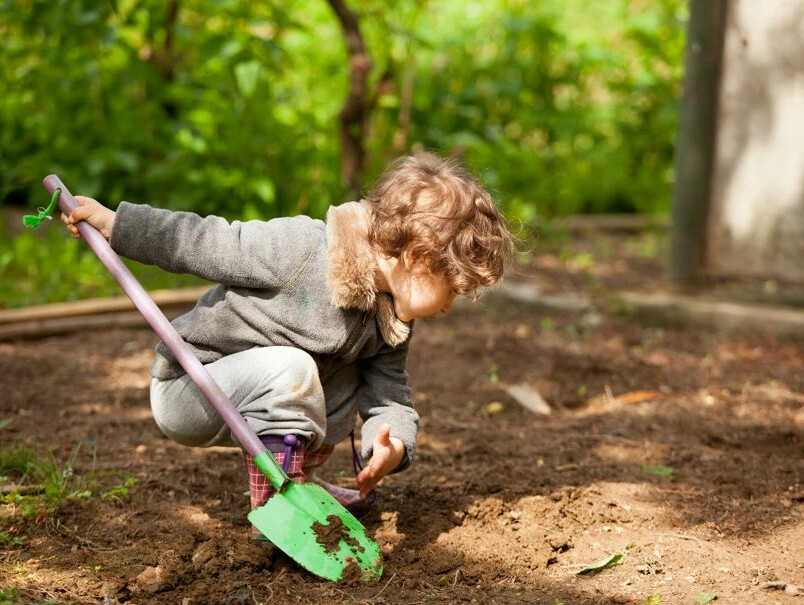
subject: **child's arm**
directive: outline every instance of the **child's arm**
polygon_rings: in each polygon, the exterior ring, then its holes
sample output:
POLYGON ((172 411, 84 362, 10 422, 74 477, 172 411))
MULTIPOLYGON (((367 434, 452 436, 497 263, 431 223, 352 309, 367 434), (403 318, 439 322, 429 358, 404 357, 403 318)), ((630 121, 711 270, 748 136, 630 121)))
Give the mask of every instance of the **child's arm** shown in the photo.
POLYGON ((367 493, 385 475, 403 470, 412 462, 414 456, 419 417, 412 404, 411 392, 405 368, 408 342, 397 348, 385 347, 384 352, 361 363, 361 385, 358 392, 358 409, 363 420, 362 433, 362 456, 370 458, 367 467, 358 476, 361 492, 367 493))
POLYGON ((78 197, 80 206, 68 217, 63 218, 73 235, 77 236, 75 224, 78 220, 86 220, 101 230, 116 251, 123 256, 173 272, 193 274, 207 280, 230 286, 275 289, 288 281, 299 269, 315 241, 316 234, 311 221, 305 217, 283 218, 269 221, 229 222, 218 216, 202 217, 190 212, 176 212, 122 202, 116 213, 104 207, 90 198, 78 197))

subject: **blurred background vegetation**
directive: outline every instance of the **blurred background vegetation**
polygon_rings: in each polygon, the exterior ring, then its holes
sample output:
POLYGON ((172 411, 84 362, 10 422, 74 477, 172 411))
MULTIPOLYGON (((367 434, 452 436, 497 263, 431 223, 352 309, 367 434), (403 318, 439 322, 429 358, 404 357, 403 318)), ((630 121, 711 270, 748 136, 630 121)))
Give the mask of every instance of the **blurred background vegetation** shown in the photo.
MULTIPOLYGON (((328 205, 356 198, 391 158, 419 147, 460 156, 493 192, 509 217, 528 228, 554 216, 583 212, 665 213, 670 205, 673 153, 681 82, 686 4, 683 0, 567 0, 559 3, 524 0, 352 1, 372 67, 367 80, 371 102, 364 135, 366 162, 357 187, 342 178, 339 114, 349 91, 349 60, 341 28, 330 5, 323 0, 242 2, 234 0, 0 0, 0 192, 4 222, 0 244, 0 300, 5 307, 119 293, 118 288, 83 244, 69 241, 58 224, 21 234, 18 216, 48 202, 40 183, 45 174, 58 173, 74 194, 93 196, 114 208, 121 199, 239 219, 263 218, 300 213, 322 217, 328 205)), ((149 288, 188 284, 193 280, 139 267, 134 271, 149 288)))

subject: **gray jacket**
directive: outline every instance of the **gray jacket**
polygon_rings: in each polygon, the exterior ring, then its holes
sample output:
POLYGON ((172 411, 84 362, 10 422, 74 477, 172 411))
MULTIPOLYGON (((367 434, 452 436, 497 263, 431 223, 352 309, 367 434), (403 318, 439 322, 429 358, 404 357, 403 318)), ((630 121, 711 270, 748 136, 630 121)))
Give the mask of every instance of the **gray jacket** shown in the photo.
MULTIPOLYGON (((413 406, 405 368, 411 326, 396 318, 390 296, 377 292, 374 282, 375 260, 366 238, 368 214, 363 203, 353 202, 330 208, 325 222, 302 216, 265 221, 231 222, 216 216, 203 217, 187 212, 175 212, 122 202, 118 208, 110 243, 123 256, 177 273, 188 273, 219 283, 201 297, 194 309, 171 322, 202 363, 211 363, 227 355, 255 347, 282 345, 298 347, 311 354, 321 369, 331 372, 341 366, 357 366, 357 396, 343 403, 339 409, 327 409, 327 443, 345 438, 354 427, 356 410, 362 416, 362 456, 370 457, 373 441, 382 423, 391 425, 391 435, 402 440, 408 453, 398 471, 413 461, 419 418, 413 406)), ((185 373, 163 342, 158 343, 150 374, 157 379, 172 379, 185 373)))

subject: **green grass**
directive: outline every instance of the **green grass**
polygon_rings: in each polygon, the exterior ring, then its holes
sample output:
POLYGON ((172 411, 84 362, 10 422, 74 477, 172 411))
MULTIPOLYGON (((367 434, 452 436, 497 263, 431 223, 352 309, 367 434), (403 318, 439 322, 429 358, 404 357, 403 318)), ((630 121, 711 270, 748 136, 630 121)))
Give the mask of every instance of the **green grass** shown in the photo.
MULTIPOLYGON (((93 450, 91 469, 85 472, 76 471, 76 464, 82 444, 76 445, 65 460, 60 460, 50 451, 44 452, 21 442, 7 442, 0 445, 0 486, 12 486, 17 488, 0 496, 0 507, 6 508, 0 522, 16 524, 10 527, 0 527, 0 551, 7 554, 26 549, 27 536, 21 534, 20 526, 15 520, 54 515, 65 502, 96 497, 102 500, 125 498, 138 481, 128 473, 121 471, 96 471, 96 454, 93 450)), ((78 602, 53 599, 40 600, 43 592, 34 588, 28 589, 12 585, 0 585, 0 605, 64 605, 78 602)), ((13 565, 13 573, 24 573, 24 562, 13 555, 6 562, 13 565)), ((0 435, 10 422, 6 420, 0 420, 0 435)))
MULTIPOLYGON (((0 445, 0 485, 12 486, 12 490, 0 496, 0 503, 11 506, 24 517, 44 516, 53 515, 64 502, 96 497, 105 500, 126 497, 137 481, 131 474, 121 471, 100 471, 95 468, 96 457, 94 451, 92 466, 88 471, 79 473, 74 468, 82 443, 75 446, 66 460, 60 461, 50 452, 43 452, 23 443, 13 442, 0 445)), ((0 530, 0 545, 4 542, 4 533, 0 530)), ((6 542, 15 538, 8 536, 6 542)))

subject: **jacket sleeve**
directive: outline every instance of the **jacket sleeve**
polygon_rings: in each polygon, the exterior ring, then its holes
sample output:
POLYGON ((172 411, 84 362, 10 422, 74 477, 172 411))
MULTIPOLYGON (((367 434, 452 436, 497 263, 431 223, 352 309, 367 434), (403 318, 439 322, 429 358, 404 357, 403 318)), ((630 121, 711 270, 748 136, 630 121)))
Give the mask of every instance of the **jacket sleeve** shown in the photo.
POLYGON ((143 263, 156 265, 170 272, 192 274, 207 280, 229 286, 272 289, 279 288, 290 279, 313 244, 307 217, 282 218, 269 221, 229 222, 218 216, 202 217, 190 212, 178 212, 122 202, 117 211, 110 242, 113 249, 123 256, 143 263))
POLYGON ((406 453, 401 463, 393 472, 398 472, 407 468, 414 459, 419 422, 419 416, 413 406, 406 367, 409 337, 408 341, 396 348, 385 345, 378 355, 360 362, 361 368, 361 382, 357 395, 359 413, 363 421, 361 437, 363 458, 368 459, 372 454, 374 440, 382 424, 389 424, 391 428, 390 436, 399 438, 405 445, 406 453))

